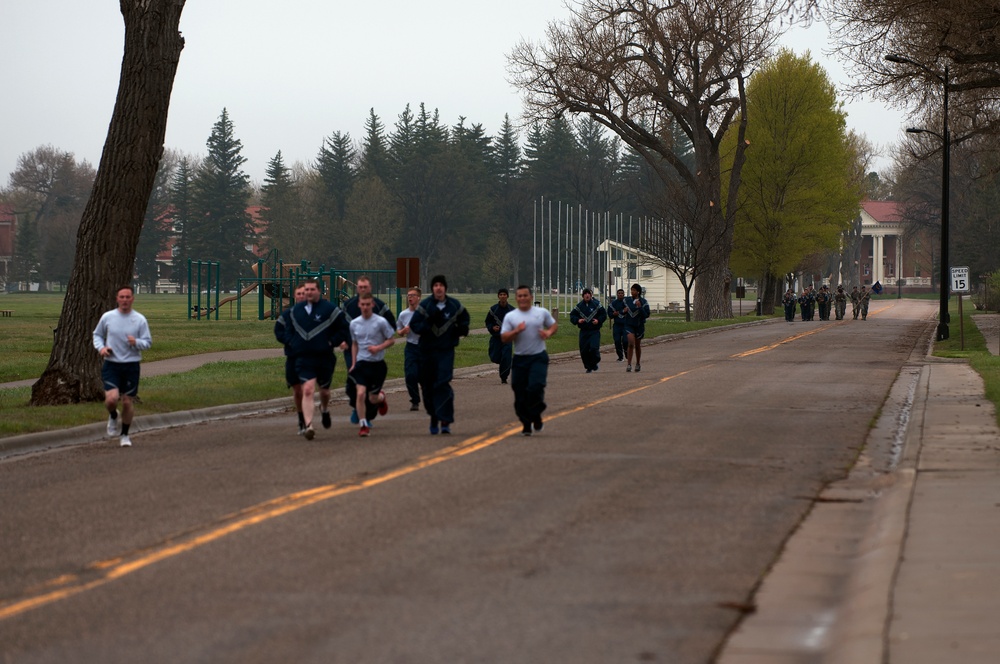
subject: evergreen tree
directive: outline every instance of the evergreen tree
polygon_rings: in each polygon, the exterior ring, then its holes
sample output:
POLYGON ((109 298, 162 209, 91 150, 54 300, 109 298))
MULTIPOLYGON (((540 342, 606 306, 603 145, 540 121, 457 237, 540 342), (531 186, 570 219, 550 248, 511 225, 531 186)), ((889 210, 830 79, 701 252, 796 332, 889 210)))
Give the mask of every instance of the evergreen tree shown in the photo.
POLYGON ((278 256, 286 262, 296 262, 306 257, 309 253, 313 238, 302 232, 298 188, 289 169, 284 165, 281 150, 269 162, 266 170, 264 183, 261 190, 261 217, 266 224, 264 247, 269 250, 277 250, 278 256))
POLYGON ((182 284, 182 291, 186 290, 187 266, 187 260, 192 257, 189 247, 188 232, 193 216, 193 182, 195 170, 187 158, 182 158, 179 163, 171 181, 170 196, 173 220, 173 230, 174 246, 172 251, 173 265, 173 276, 175 280, 182 284))
POLYGON ((374 109, 370 109, 370 113, 365 125, 366 134, 362 146, 358 171, 359 177, 377 177, 386 180, 390 175, 391 157, 385 134, 385 129, 379 117, 375 114, 374 109))
POLYGON ((250 275, 250 264, 254 257, 250 249, 255 241, 255 232, 251 218, 246 209, 250 194, 249 176, 241 169, 246 160, 242 155, 242 142, 235 137, 233 124, 224 108, 207 141, 208 154, 193 181, 193 209, 195 213, 187 233, 187 240, 193 256, 201 260, 215 260, 219 262, 221 280, 225 288, 234 288, 238 279, 250 275))
POLYGON ((15 280, 24 283, 26 289, 30 288, 30 284, 38 279, 39 263, 39 245, 36 226, 29 216, 23 215, 18 222, 13 261, 13 276, 15 280))
POLYGON ((524 161, 519 144, 519 137, 510 120, 506 114, 500 132, 492 144, 492 225, 495 230, 488 244, 485 264, 490 264, 488 275, 492 275, 494 282, 486 284, 491 291, 505 283, 515 284, 522 283, 521 274, 522 266, 530 273, 532 239, 533 229, 531 212, 533 194, 524 177, 524 161))
POLYGON ((329 138, 325 139, 317 159, 316 169, 323 184, 323 193, 332 218, 339 221, 344 218, 348 198, 356 178, 354 165, 357 155, 351 143, 350 135, 335 131, 329 138))
POLYGON ((170 213, 170 187, 177 160, 166 153, 160 163, 145 212, 143 225, 136 248, 135 267, 136 281, 147 288, 147 292, 155 292, 156 283, 160 276, 157 257, 166 247, 172 232, 170 213))
POLYGON ((568 204, 580 204, 576 178, 577 164, 582 155, 572 126, 565 118, 561 117, 547 122, 542 129, 540 136, 533 132, 528 135, 529 144, 526 149, 527 161, 527 174, 537 193, 547 199, 568 204))
POLYGON ((621 192, 617 186, 618 174, 621 167, 620 140, 607 136, 605 129, 592 118, 584 118, 575 125, 580 157, 574 164, 573 179, 577 203, 594 212, 609 211, 619 203, 621 192))

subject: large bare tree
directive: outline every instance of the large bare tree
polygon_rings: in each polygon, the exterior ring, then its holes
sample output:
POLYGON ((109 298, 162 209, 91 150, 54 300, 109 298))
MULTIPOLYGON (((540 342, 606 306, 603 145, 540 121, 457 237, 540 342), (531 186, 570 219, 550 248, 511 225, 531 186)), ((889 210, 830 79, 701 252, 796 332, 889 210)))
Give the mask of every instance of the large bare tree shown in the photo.
POLYGON ((950 120, 962 133, 981 132, 997 133, 1000 128, 1000 101, 995 93, 1000 86, 1000 15, 997 2, 977 0, 821 0, 822 15, 832 27, 838 53, 852 71, 854 84, 850 89, 856 93, 864 93, 897 105, 912 108, 924 121, 940 118, 945 66, 948 70, 950 98, 950 120), (919 65, 886 61, 886 55, 899 55, 919 65))
POLYGON ((124 51, 117 98, 91 196, 85 208, 78 234, 74 263, 48 366, 33 387, 31 402, 35 405, 51 405, 103 399, 103 392, 99 374, 99 358, 91 343, 93 328, 103 312, 113 307, 118 286, 132 283, 135 253, 148 201, 162 154, 170 96, 184 40, 178 29, 185 0, 119 0, 125 28, 124 51))
POLYGON ((743 135, 746 118, 745 79, 773 48, 782 18, 789 17, 795 0, 585 0, 572 11, 570 20, 549 24, 546 44, 520 43, 508 58, 512 82, 523 90, 526 115, 532 119, 554 118, 564 113, 588 115, 611 130, 643 156, 668 188, 678 192, 672 200, 689 202, 662 215, 686 225, 698 250, 694 312, 697 319, 732 317, 728 262, 732 246, 735 209, 746 145, 743 135), (724 196, 719 144, 731 128, 739 133, 724 196), (688 137, 694 152, 693 165, 676 154, 672 132, 675 125, 688 137))

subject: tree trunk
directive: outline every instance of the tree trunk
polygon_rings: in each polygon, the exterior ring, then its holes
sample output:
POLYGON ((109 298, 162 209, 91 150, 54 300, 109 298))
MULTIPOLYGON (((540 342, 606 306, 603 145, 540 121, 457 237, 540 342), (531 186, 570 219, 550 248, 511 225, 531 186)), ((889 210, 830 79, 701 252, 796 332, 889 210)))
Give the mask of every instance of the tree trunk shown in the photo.
POLYGON ((179 22, 185 0, 119 0, 125 26, 125 42, 118 94, 96 179, 78 231, 74 263, 48 366, 32 388, 32 405, 54 405, 104 399, 99 373, 100 360, 91 342, 93 329, 103 312, 114 307, 117 289, 132 282, 136 247, 162 153, 171 91, 184 41, 179 32, 179 22))

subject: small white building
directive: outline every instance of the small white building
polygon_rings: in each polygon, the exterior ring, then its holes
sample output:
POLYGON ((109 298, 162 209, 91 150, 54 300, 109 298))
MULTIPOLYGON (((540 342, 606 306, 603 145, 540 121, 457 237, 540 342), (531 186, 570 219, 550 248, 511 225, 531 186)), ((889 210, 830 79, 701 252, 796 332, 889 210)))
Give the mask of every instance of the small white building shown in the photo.
MULTIPOLYGON (((632 284, 639 283, 644 290, 644 295, 652 310, 663 310, 684 311, 684 289, 677 275, 657 261, 653 256, 638 249, 610 239, 604 241, 597 247, 597 251, 604 254, 603 264, 608 265, 608 272, 601 287, 603 291, 609 291, 608 299, 612 298, 619 287, 626 291, 627 296, 632 284)), ((692 285, 691 292, 692 308, 695 289, 692 285)))

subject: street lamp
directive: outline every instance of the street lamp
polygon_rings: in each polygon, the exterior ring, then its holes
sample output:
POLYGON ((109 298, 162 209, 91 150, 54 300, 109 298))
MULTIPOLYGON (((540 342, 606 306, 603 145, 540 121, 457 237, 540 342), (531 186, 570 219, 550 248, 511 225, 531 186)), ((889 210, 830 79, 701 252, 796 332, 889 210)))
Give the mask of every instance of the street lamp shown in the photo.
POLYGON ((906 133, 929 133, 941 139, 943 144, 943 153, 941 209, 940 302, 939 321, 937 329, 937 341, 949 339, 949 329, 950 315, 948 311, 948 302, 950 290, 949 239, 950 154, 951 143, 948 116, 949 88, 949 67, 945 65, 943 77, 924 65, 898 54, 885 55, 885 60, 899 64, 908 64, 939 80, 943 86, 943 130, 940 134, 931 130, 920 128, 908 128, 906 133))

